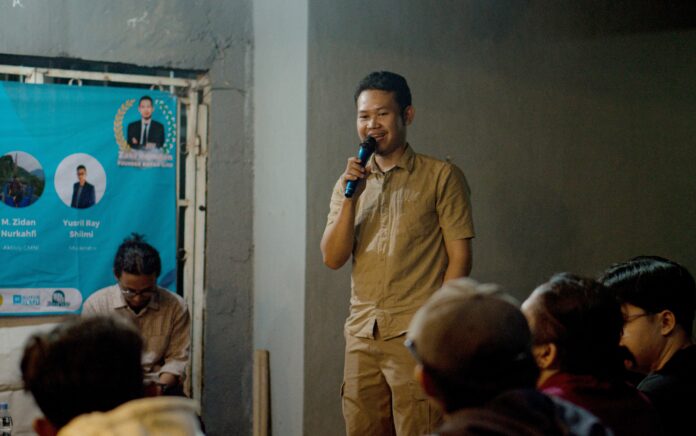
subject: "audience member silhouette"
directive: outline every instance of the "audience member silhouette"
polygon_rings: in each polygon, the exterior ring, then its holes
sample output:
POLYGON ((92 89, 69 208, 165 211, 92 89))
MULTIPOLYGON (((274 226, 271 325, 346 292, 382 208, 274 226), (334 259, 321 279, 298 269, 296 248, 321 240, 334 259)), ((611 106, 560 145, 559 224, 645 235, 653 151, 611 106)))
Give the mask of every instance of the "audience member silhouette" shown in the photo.
POLYGON ((60 325, 50 332, 35 334, 28 340, 21 363, 21 368, 25 389, 30 391, 44 416, 34 421, 34 429, 39 436, 92 436, 108 434, 123 434, 189 436, 200 435, 195 403, 191 400, 175 397, 160 397, 144 398, 143 370, 141 364, 142 340, 137 330, 126 321, 116 317, 96 316, 72 320, 60 325))
POLYGON ((648 396, 659 412, 666 435, 690 435, 696 432, 693 419, 693 398, 696 393, 696 348, 692 340, 692 329, 696 307, 696 287, 692 276, 687 269, 673 261, 654 256, 641 256, 624 263, 614 265, 607 270, 600 280, 621 303, 624 323, 621 343, 628 348, 633 356, 632 369, 647 376, 638 384, 638 389, 648 396))
POLYGON ((541 371, 537 386, 542 392, 568 400, 588 410, 600 418, 617 436, 643 434, 658 435, 662 432, 657 414, 647 398, 625 381, 624 359, 626 355, 619 343, 623 322, 620 306, 599 282, 570 274, 565 273, 555 275, 547 282, 538 287, 522 305, 522 310, 527 318, 532 332, 534 357, 541 371))
POLYGON ((596 435, 610 434, 594 415, 566 401, 545 395, 534 389, 539 372, 531 352, 531 338, 526 319, 517 307, 493 285, 482 285, 470 279, 456 279, 448 282, 419 309, 410 325, 406 343, 417 361, 416 376, 425 392, 442 406, 445 412, 445 422, 435 433, 442 436, 461 435, 596 435))

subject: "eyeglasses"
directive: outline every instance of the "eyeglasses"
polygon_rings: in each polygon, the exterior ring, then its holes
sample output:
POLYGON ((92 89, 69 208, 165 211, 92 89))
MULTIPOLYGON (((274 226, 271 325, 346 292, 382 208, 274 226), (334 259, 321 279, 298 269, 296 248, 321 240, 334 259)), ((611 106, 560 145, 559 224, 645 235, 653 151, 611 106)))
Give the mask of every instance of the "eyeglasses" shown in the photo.
POLYGON ((126 298, 142 297, 152 297, 157 291, 157 286, 137 291, 130 289, 126 288, 119 282, 119 287, 122 293, 126 298))
POLYGON ((450 383, 454 382, 465 385, 478 382, 470 379, 470 375, 471 371, 484 376, 505 373, 525 367, 525 362, 533 361, 529 350, 523 350, 511 357, 508 351, 499 357, 486 360, 484 366, 479 365, 483 360, 479 362, 475 362, 471 360, 461 368, 448 370, 436 369, 424 362, 420 355, 418 354, 415 342, 408 337, 404 342, 404 344, 418 363, 434 378, 441 380, 441 383, 450 383))
POLYGON ((422 360, 418 354, 416 348, 415 342, 411 339, 407 338, 404 343, 404 344, 409 351, 417 362, 423 364, 422 360))
POLYGON ((650 315, 652 314, 645 312, 642 313, 641 313, 630 315, 623 316, 624 324, 627 324, 639 318, 650 315))
POLYGON ((429 373, 431 377, 442 381, 447 380, 446 374, 439 370, 425 363, 417 351, 415 342, 411 338, 407 338, 404 342, 404 344, 418 364, 420 364, 423 368, 423 369, 429 373))

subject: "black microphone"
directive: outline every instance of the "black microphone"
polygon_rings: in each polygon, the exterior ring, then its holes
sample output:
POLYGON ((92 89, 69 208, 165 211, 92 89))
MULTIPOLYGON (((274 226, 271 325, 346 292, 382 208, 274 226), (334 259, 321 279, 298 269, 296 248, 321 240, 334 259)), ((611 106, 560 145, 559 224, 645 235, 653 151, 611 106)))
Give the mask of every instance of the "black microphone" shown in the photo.
MULTIPOLYGON (((364 167, 367 163, 376 148, 376 141, 373 137, 367 136, 364 141, 360 144, 360 148, 358 153, 358 157, 360 160, 360 165, 364 167)), ((352 197, 358 184, 361 181, 359 180, 351 180, 347 182, 345 190, 345 197, 350 198, 352 197)))

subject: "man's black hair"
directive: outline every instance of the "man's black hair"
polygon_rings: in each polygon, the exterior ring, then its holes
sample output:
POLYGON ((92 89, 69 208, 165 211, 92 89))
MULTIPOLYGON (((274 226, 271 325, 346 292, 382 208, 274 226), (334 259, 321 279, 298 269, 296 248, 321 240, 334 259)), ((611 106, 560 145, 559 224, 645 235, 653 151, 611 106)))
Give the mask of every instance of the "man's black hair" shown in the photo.
POLYGON ((359 82, 354 95, 354 99, 356 103, 361 93, 366 90, 379 90, 389 92, 393 92, 396 101, 399 106, 402 118, 404 117, 406 108, 412 104, 411 92, 406 80, 403 76, 392 72, 384 71, 377 71, 369 74, 359 82))
POLYGON ((146 100, 150 101, 151 105, 153 104, 153 101, 151 97, 147 95, 145 95, 141 97, 139 101, 139 104, 146 100))
POLYGON ((674 314, 677 324, 683 328, 689 337, 692 335, 694 315, 696 308, 696 287, 694 279, 687 269, 675 262, 656 256, 639 256, 626 262, 614 265, 607 269, 600 280, 604 285, 610 289, 622 304, 630 304, 641 308, 651 314, 659 313, 664 310, 669 310, 674 314))
POLYGON ((123 272, 136 275, 155 275, 157 278, 161 272, 161 260, 158 251, 144 240, 144 236, 136 233, 132 233, 131 237, 125 239, 118 249, 114 260, 113 269, 115 276, 120 278, 123 272))
POLYGON ((83 169, 86 171, 87 171, 85 166, 81 164, 77 166, 76 171, 80 171, 78 170, 83 169))
POLYGON ((27 342, 21 362, 21 369, 25 390, 31 392, 37 404, 47 419, 59 430, 78 415, 97 411, 109 411, 122 404, 144 396, 143 373, 141 364, 142 340, 137 330, 125 321, 114 317, 102 316, 73 319, 46 333, 34 334, 27 342))

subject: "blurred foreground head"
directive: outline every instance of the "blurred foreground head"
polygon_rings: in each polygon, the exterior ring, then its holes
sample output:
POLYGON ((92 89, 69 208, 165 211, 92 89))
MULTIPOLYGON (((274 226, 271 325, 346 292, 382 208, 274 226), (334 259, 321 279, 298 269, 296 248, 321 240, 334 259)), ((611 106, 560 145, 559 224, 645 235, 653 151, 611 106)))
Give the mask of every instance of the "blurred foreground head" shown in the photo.
POLYGON ((479 283, 467 278, 449 281, 418 310, 411 323, 406 343, 418 361, 417 376, 426 392, 442 404, 447 413, 468 407, 476 407, 509 390, 534 387, 539 372, 531 353, 531 335, 525 318, 510 296, 500 291, 496 285, 479 283))
POLYGON ((142 340, 138 332, 127 321, 107 316, 96 316, 68 321, 47 333, 34 334, 27 342, 21 364, 21 369, 25 390, 30 391, 39 407, 54 430, 58 430, 75 417, 92 411, 108 411, 128 401, 143 397, 143 374, 141 364, 142 340))

